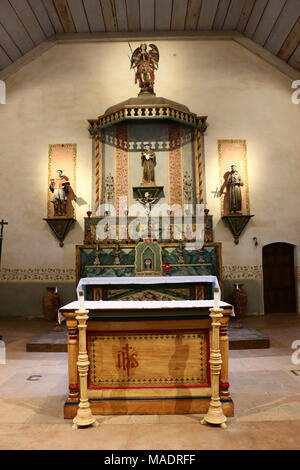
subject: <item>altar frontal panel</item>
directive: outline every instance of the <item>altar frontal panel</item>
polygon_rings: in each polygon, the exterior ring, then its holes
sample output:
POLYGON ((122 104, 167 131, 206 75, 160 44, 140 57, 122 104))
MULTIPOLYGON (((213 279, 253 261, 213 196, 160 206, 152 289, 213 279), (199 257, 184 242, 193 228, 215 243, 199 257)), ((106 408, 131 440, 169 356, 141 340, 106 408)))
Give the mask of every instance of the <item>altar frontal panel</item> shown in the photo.
POLYGON ((89 389, 120 388, 145 388, 206 387, 210 386, 210 379, 208 358, 209 334, 207 330, 192 330, 190 331, 175 332, 169 331, 165 332, 153 331, 146 334, 142 332, 111 333, 88 332, 88 348, 90 364, 89 389))

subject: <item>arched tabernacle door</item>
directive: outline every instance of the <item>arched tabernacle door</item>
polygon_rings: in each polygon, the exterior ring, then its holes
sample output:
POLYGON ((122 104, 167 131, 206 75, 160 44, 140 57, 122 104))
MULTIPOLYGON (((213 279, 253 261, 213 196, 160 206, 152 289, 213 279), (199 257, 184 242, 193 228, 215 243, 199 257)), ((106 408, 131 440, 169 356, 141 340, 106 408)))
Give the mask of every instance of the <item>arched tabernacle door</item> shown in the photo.
POLYGON ((292 313, 296 312, 296 288, 294 262, 294 245, 283 243, 273 243, 263 247, 263 272, 264 294, 264 307, 265 313, 292 313))

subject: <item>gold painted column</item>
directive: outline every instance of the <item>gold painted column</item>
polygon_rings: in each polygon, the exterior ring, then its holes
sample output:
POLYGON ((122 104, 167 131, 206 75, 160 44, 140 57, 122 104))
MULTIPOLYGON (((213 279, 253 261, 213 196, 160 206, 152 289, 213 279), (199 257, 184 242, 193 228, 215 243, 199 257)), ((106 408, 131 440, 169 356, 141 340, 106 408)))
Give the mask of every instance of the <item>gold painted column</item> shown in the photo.
POLYGON ((202 146, 203 138, 200 130, 196 129, 194 132, 194 142, 195 164, 195 172, 196 194, 196 202, 199 204, 204 204, 205 200, 205 185, 204 164, 204 160, 202 146))
POLYGON ((103 184, 102 182, 103 178, 102 169, 103 164, 102 147, 102 135, 100 130, 96 135, 95 138, 95 212, 96 214, 99 207, 99 206, 102 202, 102 195, 103 187, 102 189, 103 184))

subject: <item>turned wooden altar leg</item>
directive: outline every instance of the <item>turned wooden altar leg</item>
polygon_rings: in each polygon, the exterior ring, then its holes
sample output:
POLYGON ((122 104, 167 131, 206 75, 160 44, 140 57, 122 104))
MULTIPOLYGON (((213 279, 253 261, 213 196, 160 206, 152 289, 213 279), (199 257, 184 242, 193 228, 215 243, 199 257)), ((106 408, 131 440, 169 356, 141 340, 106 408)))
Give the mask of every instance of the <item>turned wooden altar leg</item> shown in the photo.
POLYGON ((221 324, 219 320, 223 317, 222 312, 224 310, 217 308, 210 308, 210 317, 212 318, 211 329, 211 336, 210 359, 209 358, 211 373, 211 399, 208 411, 201 422, 201 424, 213 424, 220 425, 224 430, 226 427, 226 418, 223 412, 219 394, 219 384, 222 360, 220 349, 220 328, 221 324))
POLYGON ((225 398, 230 396, 229 387, 228 369, 229 355, 229 347, 228 328, 228 324, 229 318, 223 316, 220 320, 221 325, 220 328, 220 349, 222 361, 221 367, 220 378, 220 396, 225 398))
POLYGON ((76 365, 78 354, 78 334, 77 321, 74 319, 68 319, 66 322, 67 326, 68 338, 68 374, 69 390, 68 401, 78 401, 79 397, 79 391, 78 376, 77 363, 76 365))

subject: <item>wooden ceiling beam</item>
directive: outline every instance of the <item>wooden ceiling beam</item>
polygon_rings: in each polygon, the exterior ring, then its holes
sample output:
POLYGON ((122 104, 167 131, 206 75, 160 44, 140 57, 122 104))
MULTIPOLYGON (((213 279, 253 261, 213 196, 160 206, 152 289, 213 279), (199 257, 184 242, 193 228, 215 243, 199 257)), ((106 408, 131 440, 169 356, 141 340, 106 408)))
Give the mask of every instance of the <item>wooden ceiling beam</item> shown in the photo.
POLYGON ((66 33, 72 33, 76 32, 76 30, 74 22, 68 5, 67 0, 53 0, 54 5, 59 16, 61 22, 66 33))
POLYGON ((296 23, 286 39, 283 44, 277 55, 281 59, 285 61, 287 61, 290 59, 294 52, 297 48, 300 42, 300 16, 298 20, 296 23))
POLYGON ((201 8, 202 0, 189 0, 188 2, 185 23, 185 29, 188 30, 196 30, 197 28, 200 12, 201 8))

